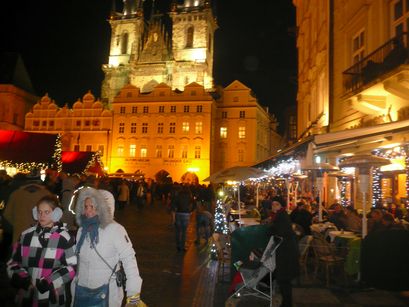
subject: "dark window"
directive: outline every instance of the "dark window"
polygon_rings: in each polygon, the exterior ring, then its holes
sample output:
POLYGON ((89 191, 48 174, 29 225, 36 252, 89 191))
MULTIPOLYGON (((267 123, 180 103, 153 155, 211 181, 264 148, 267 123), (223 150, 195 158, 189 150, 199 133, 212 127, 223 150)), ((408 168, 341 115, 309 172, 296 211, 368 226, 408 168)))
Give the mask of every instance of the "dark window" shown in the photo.
POLYGON ((132 107, 132 112, 133 114, 137 113, 137 107, 135 106, 132 107))
POLYGON ((149 111, 149 107, 148 106, 144 106, 143 109, 143 113, 148 113, 149 111))
POLYGON ((120 113, 123 114, 125 113, 126 109, 125 107, 120 107, 120 113))
POLYGON ((194 29, 194 27, 192 26, 187 29, 186 44, 186 48, 192 48, 193 46, 194 29))
POLYGON ((240 113, 239 117, 241 118, 245 118, 245 111, 240 111, 240 113))
POLYGON ((128 42, 128 33, 124 33, 122 34, 121 47, 121 54, 127 54, 128 42))
POLYGON ((190 106, 184 106, 184 112, 187 113, 188 113, 190 108, 188 107, 190 106))
POLYGON ((53 127, 54 125, 54 121, 50 121, 49 124, 50 127, 53 127))
POLYGON ((227 118, 227 111, 223 111, 222 114, 222 118, 225 119, 227 118))
POLYGON ((146 134, 148 131, 148 123, 142 123, 142 133, 146 134))
POLYGON ((203 106, 202 105, 198 105, 196 108, 196 110, 199 114, 200 113, 203 111, 203 106))
POLYGON ((165 107, 163 106, 159 106, 159 113, 164 113, 164 111, 165 107))
POLYGON ((175 113, 176 111, 176 106, 171 106, 171 113, 175 113))

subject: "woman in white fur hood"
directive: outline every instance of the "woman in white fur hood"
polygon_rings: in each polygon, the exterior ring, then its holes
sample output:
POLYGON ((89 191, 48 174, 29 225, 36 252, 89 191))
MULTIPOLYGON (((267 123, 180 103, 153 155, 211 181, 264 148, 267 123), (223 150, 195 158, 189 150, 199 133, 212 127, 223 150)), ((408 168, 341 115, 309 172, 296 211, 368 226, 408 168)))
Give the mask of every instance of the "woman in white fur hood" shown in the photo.
POLYGON ((107 191, 87 187, 80 190, 76 204, 76 219, 79 226, 76 250, 78 257, 78 264, 77 275, 72 284, 73 300, 73 306, 107 306, 112 307, 121 306, 124 295, 123 287, 117 285, 116 276, 113 272, 119 270, 119 262, 122 262, 126 277, 127 306, 136 306, 140 301, 140 295, 142 283, 137 264, 132 244, 124 227, 113 220, 114 197, 107 191))

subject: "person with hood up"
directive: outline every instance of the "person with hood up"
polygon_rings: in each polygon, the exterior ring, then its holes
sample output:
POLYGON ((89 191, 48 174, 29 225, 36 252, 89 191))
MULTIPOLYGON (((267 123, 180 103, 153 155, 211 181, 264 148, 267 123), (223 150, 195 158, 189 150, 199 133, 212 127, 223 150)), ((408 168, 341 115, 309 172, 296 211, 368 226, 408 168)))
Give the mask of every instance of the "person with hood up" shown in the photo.
POLYGON ((7 271, 8 275, 11 279, 11 284, 18 289, 16 300, 16 306, 65 306, 67 299, 65 291, 65 284, 69 283, 74 277, 75 273, 74 268, 77 259, 75 254, 74 243, 74 238, 69 235, 66 225, 59 222, 62 215, 62 211, 58 205, 58 199, 53 195, 47 195, 40 199, 32 210, 33 218, 38 221, 36 225, 22 232, 20 239, 14 246, 12 256, 7 265, 7 271))
POLYGON ((143 305, 140 296, 142 281, 139 272, 132 244, 124 227, 113 220, 114 198, 110 192, 87 187, 79 191, 76 208, 76 221, 80 227, 77 234, 77 243, 76 250, 78 257, 78 263, 77 274, 71 286, 73 295, 73 306, 77 307, 88 306, 107 306, 112 307, 121 306, 124 295, 123 284, 118 284, 116 277, 121 261, 126 277, 127 306, 134 306, 143 305))

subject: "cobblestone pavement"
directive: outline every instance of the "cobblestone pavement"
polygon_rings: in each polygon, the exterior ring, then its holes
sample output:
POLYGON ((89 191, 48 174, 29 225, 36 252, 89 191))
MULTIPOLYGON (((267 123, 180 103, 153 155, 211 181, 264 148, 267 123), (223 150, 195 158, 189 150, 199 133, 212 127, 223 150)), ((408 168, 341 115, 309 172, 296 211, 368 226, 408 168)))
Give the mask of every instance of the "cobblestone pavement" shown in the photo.
MULTIPOLYGON (((178 252, 175 245, 173 224, 171 226, 170 214, 158 203, 151 206, 147 206, 141 210, 137 210, 135 206, 128 206, 124 210, 115 212, 116 220, 126 228, 135 248, 140 273, 143 279, 142 298, 149 307, 221 307, 225 306, 229 284, 227 280, 230 272, 226 271, 225 281, 217 281, 216 275, 217 263, 209 259, 208 247, 203 243, 197 247, 194 243, 195 237, 195 226, 193 217, 188 229, 187 252, 178 252)), ((307 279, 302 276, 300 284, 295 284, 293 294, 295 307, 339 307, 343 306, 354 307, 362 306, 367 307, 398 307, 409 306, 409 300, 401 297, 397 293, 368 289, 363 289, 351 284, 347 287, 337 285, 336 281, 331 288, 325 288, 321 280, 307 279)), ((4 263, 0 265, 0 306, 13 306, 12 299, 15 292, 9 287, 4 268, 4 263)), ((269 306, 266 301, 255 298, 249 298, 238 300, 232 300, 230 306, 250 307, 259 306, 269 306)))

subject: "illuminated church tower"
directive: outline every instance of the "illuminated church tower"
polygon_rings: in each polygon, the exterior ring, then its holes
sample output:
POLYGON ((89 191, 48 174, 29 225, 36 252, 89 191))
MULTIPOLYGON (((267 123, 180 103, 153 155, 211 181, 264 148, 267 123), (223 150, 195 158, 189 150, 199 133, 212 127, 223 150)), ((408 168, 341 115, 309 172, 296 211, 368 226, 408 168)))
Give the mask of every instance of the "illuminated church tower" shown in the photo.
POLYGON ((109 58, 109 62, 102 67, 105 74, 105 78, 102 85, 102 91, 101 95, 105 103, 112 100, 122 87, 129 83, 129 78, 132 67, 132 63, 139 57, 144 29, 144 20, 142 6, 142 0, 123 0, 124 4, 122 13, 115 12, 115 1, 113 1, 113 6, 110 17, 111 33, 111 40, 109 58))
POLYGON ((142 0, 124 0, 124 8, 123 13, 112 13, 110 21, 112 31, 109 63, 103 66, 105 77, 102 87, 102 97, 105 101, 110 103, 124 85, 129 83, 139 88, 142 93, 151 92, 156 85, 164 83, 174 89, 184 90, 185 85, 194 82, 204 86, 206 90, 213 90, 213 49, 214 33, 217 28, 216 22, 210 5, 209 0, 184 0, 183 5, 178 5, 176 0, 172 2, 170 16, 172 24, 171 28, 166 26, 166 22, 162 15, 154 14, 155 1, 152 0, 152 12, 148 21, 144 21, 142 5, 142 0))

